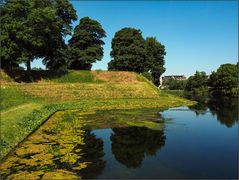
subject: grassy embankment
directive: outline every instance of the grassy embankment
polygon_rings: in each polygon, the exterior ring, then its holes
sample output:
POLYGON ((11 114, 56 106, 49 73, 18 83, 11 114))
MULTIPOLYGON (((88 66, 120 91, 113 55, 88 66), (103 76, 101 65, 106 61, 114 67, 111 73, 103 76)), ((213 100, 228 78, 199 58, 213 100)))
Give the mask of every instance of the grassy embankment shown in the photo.
POLYGON ((73 109, 86 110, 130 109, 141 108, 166 108, 192 104, 193 102, 159 91, 157 88, 143 77, 134 73, 128 72, 87 71, 71 71, 67 73, 59 74, 56 76, 47 72, 43 73, 37 71, 32 73, 30 78, 24 73, 19 73, 14 74, 15 79, 10 78, 6 73, 1 72, 1 137, 0 148, 1 150, 0 159, 10 151, 15 146, 21 141, 30 133, 37 128, 55 112, 61 110, 73 109), (26 79, 33 82, 25 83, 26 79))

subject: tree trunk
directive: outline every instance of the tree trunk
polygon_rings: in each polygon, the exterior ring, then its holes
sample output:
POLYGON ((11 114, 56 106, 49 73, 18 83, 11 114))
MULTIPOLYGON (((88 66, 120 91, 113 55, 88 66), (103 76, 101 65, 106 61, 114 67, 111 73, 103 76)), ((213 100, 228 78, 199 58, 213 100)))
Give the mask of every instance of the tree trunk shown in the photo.
POLYGON ((28 61, 27 62, 26 64, 27 68, 28 73, 31 69, 31 61, 30 60, 28 61))

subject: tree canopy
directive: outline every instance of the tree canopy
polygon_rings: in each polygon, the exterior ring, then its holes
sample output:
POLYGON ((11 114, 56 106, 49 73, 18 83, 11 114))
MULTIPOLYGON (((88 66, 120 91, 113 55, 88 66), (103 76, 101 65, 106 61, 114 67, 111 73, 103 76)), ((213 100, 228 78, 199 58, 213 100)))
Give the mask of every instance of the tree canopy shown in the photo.
POLYGON ((77 19, 76 12, 71 4, 66 0, 45 1, 33 0, 26 0, 22 1, 16 0, 5 0, 1 6, 1 44, 2 48, 1 55, 1 61, 2 68, 11 68, 23 62, 27 64, 28 69, 30 69, 30 62, 35 58, 44 58, 44 63, 51 68, 54 60, 55 61, 61 57, 59 51, 65 47, 63 36, 71 33, 71 22, 77 19))
POLYGON ((208 77, 205 72, 201 71, 203 72, 196 71, 196 73, 192 76, 189 77, 186 84, 186 90, 194 90, 198 88, 207 87, 208 77))
POLYGON ((236 88, 238 88, 238 65, 230 64, 222 64, 217 70, 216 72, 212 72, 209 79, 209 86, 214 90, 220 91, 224 94, 232 93, 231 92, 232 90, 236 88))
POLYGON ((112 59, 108 64, 108 69, 111 70, 132 71, 139 73, 146 71, 147 67, 145 66, 146 56, 145 42, 142 36, 142 35, 141 31, 133 28, 124 28, 116 32, 111 44, 112 44, 112 50, 110 54, 111 55, 112 59))
POLYGON ((159 43, 155 37, 149 37, 145 39, 146 45, 146 66, 151 73, 153 80, 154 84, 155 84, 158 86, 160 83, 160 76, 165 72, 164 63, 165 65, 164 57, 166 54, 165 47, 160 42, 159 43))
POLYGON ((155 37, 151 37, 144 39, 142 35, 141 31, 133 28, 124 28, 117 32, 112 40, 112 49, 111 54, 112 60, 108 64, 108 69, 110 70, 133 71, 138 73, 142 73, 147 72, 151 74, 153 82, 157 85, 159 85, 159 79, 161 75, 165 72, 164 63, 164 56, 166 55, 165 48, 155 37))
MULTIPOLYGON (((29 71, 31 68, 31 61, 40 57, 48 69, 79 69, 90 70, 93 63, 102 59, 103 55, 103 47, 104 43, 103 38, 106 37, 106 33, 99 22, 88 17, 82 18, 79 24, 75 27, 73 35, 69 41, 69 45, 65 43, 64 37, 71 34, 72 27, 71 23, 77 19, 76 11, 68 0, 41 1, 37 0, 4 0, 1 5, 1 33, 0 38, 2 47, 1 52, 1 68, 6 69, 19 68, 19 63, 25 63, 29 71)), ((116 32, 112 42, 112 50, 110 54, 112 59, 109 63, 109 70, 133 71, 139 73, 148 73, 154 83, 158 86, 160 77, 165 70, 164 65, 165 47, 153 37, 144 39, 140 30, 132 28, 124 28, 116 32)))
POLYGON ((104 30, 99 22, 88 17, 83 17, 80 21, 79 25, 75 26, 74 33, 72 37, 69 41, 70 53, 71 53, 70 60, 69 68, 72 69, 81 69, 90 70, 92 66, 92 63, 96 62, 97 60, 101 60, 103 56, 103 49, 102 45, 104 45, 104 41, 101 39, 107 36, 104 30))

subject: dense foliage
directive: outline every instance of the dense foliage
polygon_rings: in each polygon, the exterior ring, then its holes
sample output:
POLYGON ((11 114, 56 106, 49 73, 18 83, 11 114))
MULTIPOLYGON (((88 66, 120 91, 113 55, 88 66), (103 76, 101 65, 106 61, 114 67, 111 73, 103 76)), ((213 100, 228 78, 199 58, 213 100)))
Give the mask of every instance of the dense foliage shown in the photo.
POLYGON ((159 43, 155 37, 148 37, 150 38, 146 38, 145 42, 146 48, 146 67, 148 67, 150 72, 151 72, 153 83, 158 86, 160 83, 160 76, 164 73, 166 69, 165 70, 164 63, 165 65, 164 57, 166 54, 165 47, 160 42, 159 43))
POLYGON ((141 31, 133 28, 124 28, 117 32, 116 32, 114 37, 112 40, 112 50, 110 54, 112 58, 108 65, 108 69, 111 70, 132 71, 136 72, 141 73, 147 70, 147 66, 145 66, 146 56, 145 42, 142 36, 142 35, 141 31))
POLYGON ((218 68, 216 72, 214 70, 209 77, 207 76, 205 72, 201 72, 197 71, 194 75, 189 77, 186 84, 185 89, 185 90, 189 91, 193 91, 199 93, 208 92, 212 95, 228 95, 233 96, 238 95, 238 62, 236 65, 227 63, 228 64, 223 64, 218 68))
POLYGON ((77 19, 76 11, 74 10, 72 5, 66 0, 47 1, 31 0, 26 0, 22 1, 16 0, 7 0, 2 3, 1 8, 1 67, 5 69, 11 69, 18 66, 19 63, 26 63, 28 70, 30 70, 30 62, 36 58, 44 58, 43 62, 47 65, 48 68, 57 68, 62 65, 59 61, 62 61, 63 53, 63 49, 66 48, 63 37, 71 33, 71 27, 70 25, 72 21, 77 19))
POLYGON ((230 64, 222 64, 217 70, 216 72, 212 72, 209 79, 209 86, 211 87, 211 91, 214 91, 215 93, 228 94, 238 94, 238 65, 230 64))
POLYGON ((79 69, 90 70, 92 66, 92 63, 96 62, 96 60, 101 60, 103 56, 103 49, 102 45, 104 45, 102 38, 106 37, 105 32, 100 23, 95 20, 88 18, 90 17, 85 17, 80 20, 79 26, 78 24, 74 29, 74 33, 72 37, 69 41, 69 47, 70 45, 69 54, 70 54, 69 59, 70 57, 69 68, 72 69, 79 69))
POLYGON ((178 80, 171 78, 170 79, 163 83, 163 87, 164 85, 167 89, 172 90, 183 90, 185 89, 186 81, 184 80, 178 80))
POLYGON ((165 72, 164 63, 164 56, 166 55, 165 48, 160 42, 158 42, 156 38, 152 37, 146 38, 146 41, 142 36, 141 31, 133 28, 124 28, 117 32, 112 40, 112 49, 111 54, 112 60, 109 62, 108 67, 109 70, 113 70, 132 71, 139 73, 150 73, 150 75, 154 84, 159 85, 159 79, 161 75, 165 72))
POLYGON ((185 85, 186 90, 191 90, 189 91, 199 88, 207 87, 208 76, 207 76, 205 72, 201 71, 203 72, 196 71, 196 73, 194 75, 189 77, 187 81, 186 86, 185 85))
MULTIPOLYGON (((8 70, 18 69, 20 63, 25 63, 29 71, 31 68, 31 62, 35 59, 41 59, 48 70, 66 70, 64 69, 90 70, 93 63, 102 59, 103 55, 103 49, 104 41, 102 40, 106 34, 100 23, 88 17, 82 18, 79 24, 75 27, 73 36, 69 39, 69 44, 66 44, 64 39, 66 35, 70 35, 72 28, 71 23, 77 19, 76 12, 69 0, 39 1, 40 0, 26 0, 22 1, 16 0, 4 0, 1 5, 1 68, 8 70)), ((164 65, 165 47, 153 37, 144 39, 140 30, 132 28, 124 28, 117 32, 112 40, 112 48, 111 55, 112 59, 109 63, 109 70, 133 71, 139 73, 148 73, 155 85, 159 85, 159 78, 165 70, 164 65)))

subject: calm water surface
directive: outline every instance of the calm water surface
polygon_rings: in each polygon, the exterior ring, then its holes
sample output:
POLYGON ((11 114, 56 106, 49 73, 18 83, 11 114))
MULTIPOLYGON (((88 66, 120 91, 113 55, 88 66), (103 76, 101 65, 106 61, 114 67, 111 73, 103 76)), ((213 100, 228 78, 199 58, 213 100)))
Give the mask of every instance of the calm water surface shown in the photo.
MULTIPOLYGON (((115 143, 112 139, 112 136, 119 136, 123 139, 125 135, 120 134, 114 129, 107 129, 95 130, 93 131, 96 137, 104 139, 104 152, 105 154, 103 158, 106 162, 106 166, 98 176, 97 174, 97 178, 237 178, 238 160, 238 124, 231 125, 230 127, 218 121, 216 116, 213 116, 211 112, 209 111, 202 115, 197 115, 192 111, 185 107, 179 107, 170 109, 161 113, 166 118, 172 118, 169 123, 165 123, 165 129, 161 132, 157 132, 165 137, 161 139, 161 146, 145 146, 144 142, 132 146, 122 143, 118 143, 118 147, 114 149, 115 143), (155 148, 152 153, 148 153, 150 148, 155 148)), ((137 135, 129 127, 128 130, 135 135, 137 135)), ((128 132, 129 138, 131 137, 133 142, 134 137, 129 134, 128 132)))
POLYGON ((227 100, 222 101, 212 100, 189 107, 183 107, 173 108, 160 112, 157 110, 149 110, 101 111, 78 118, 73 118, 72 114, 64 113, 57 114, 19 146, 14 153, 7 158, 2 167, 2 177, 7 178, 21 175, 21 177, 31 177, 48 178, 59 176, 65 177, 66 173, 68 178, 78 176, 84 178, 199 178, 212 178, 216 179, 223 178, 238 178, 238 103, 235 99, 227 100), (126 118, 133 120, 126 127, 124 124, 126 118), (148 125, 154 128, 141 127, 146 120, 148 125), (63 118, 58 122, 59 117, 63 118), (86 120, 82 124, 82 119, 86 120))

